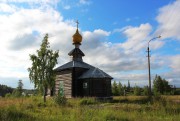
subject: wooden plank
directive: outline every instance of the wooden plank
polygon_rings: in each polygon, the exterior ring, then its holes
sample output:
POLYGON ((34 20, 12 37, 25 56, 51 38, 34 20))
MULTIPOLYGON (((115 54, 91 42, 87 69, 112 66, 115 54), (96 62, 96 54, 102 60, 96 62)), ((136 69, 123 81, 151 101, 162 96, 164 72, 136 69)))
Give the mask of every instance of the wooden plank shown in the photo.
POLYGON ((62 72, 57 75, 56 76, 55 90, 56 94, 58 94, 60 81, 63 81, 64 83, 64 92, 65 96, 71 98, 72 89, 71 84, 72 86, 72 73, 69 71, 65 71, 67 72, 62 72))

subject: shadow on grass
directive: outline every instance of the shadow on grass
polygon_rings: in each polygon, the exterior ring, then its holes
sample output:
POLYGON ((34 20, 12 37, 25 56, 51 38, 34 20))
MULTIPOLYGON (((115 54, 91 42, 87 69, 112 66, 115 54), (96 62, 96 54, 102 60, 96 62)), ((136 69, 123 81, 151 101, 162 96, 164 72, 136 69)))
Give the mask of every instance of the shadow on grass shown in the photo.
POLYGON ((0 109, 0 121, 35 121, 36 119, 36 118, 24 113, 23 111, 20 111, 16 109, 16 108, 12 106, 13 107, 10 107, 6 109, 2 110, 4 109, 0 109))
POLYGON ((180 114, 180 108, 175 108, 177 109, 173 108, 169 108, 169 107, 165 109, 165 112, 168 114, 172 115, 176 114, 180 114))
POLYGON ((108 103, 120 103, 135 104, 144 104, 151 103, 153 102, 153 98, 145 97, 141 98, 143 97, 139 98, 140 97, 136 98, 138 97, 134 98, 128 97, 121 97, 117 98, 118 97, 114 98, 82 98, 80 101, 80 105, 91 105, 95 104, 108 103))
POLYGON ((145 104, 153 102, 152 101, 152 99, 148 97, 139 99, 129 99, 125 97, 126 98, 114 99, 109 102, 112 103, 123 103, 136 104, 145 104))

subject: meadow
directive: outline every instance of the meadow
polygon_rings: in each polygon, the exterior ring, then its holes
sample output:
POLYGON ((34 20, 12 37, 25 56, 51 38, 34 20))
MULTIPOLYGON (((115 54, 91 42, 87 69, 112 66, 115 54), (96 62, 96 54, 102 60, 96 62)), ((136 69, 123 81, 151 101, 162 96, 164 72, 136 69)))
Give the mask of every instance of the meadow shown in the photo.
POLYGON ((123 96, 113 97, 113 101, 98 101, 93 98, 78 98, 68 99, 66 105, 59 105, 55 103, 53 98, 48 98, 46 103, 43 103, 42 97, 32 96, 33 97, 11 98, 0 98, 0 121, 180 121, 180 96, 163 96, 153 97, 151 101, 149 101, 149 98, 145 96, 123 96))

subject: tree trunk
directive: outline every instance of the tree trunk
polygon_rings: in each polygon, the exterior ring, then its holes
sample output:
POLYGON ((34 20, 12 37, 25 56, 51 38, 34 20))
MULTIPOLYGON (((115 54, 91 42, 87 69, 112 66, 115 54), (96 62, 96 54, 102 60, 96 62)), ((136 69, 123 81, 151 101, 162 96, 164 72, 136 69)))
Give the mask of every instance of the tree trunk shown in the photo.
POLYGON ((53 96, 54 94, 54 88, 51 88, 50 92, 50 96, 53 96))

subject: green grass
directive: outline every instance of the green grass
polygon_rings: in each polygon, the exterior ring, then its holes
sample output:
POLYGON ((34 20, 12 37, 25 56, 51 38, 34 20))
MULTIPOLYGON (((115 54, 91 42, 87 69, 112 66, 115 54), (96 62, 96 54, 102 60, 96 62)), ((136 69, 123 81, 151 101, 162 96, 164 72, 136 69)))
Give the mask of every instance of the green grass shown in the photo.
POLYGON ((52 98, 47 98, 47 103, 43 103, 42 97, 17 98, 0 98, 0 121, 178 121, 180 118, 180 96, 163 96, 154 98, 149 102, 148 97, 138 96, 120 96, 118 97, 114 97, 113 101, 109 102, 99 102, 93 98, 78 98, 68 99, 66 105, 63 106, 56 104, 52 98))

